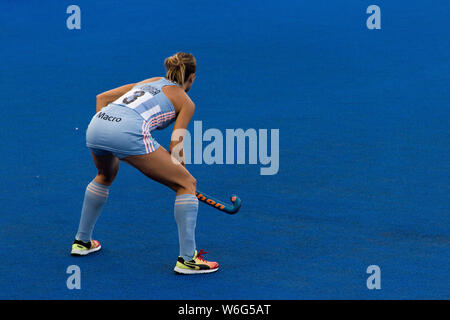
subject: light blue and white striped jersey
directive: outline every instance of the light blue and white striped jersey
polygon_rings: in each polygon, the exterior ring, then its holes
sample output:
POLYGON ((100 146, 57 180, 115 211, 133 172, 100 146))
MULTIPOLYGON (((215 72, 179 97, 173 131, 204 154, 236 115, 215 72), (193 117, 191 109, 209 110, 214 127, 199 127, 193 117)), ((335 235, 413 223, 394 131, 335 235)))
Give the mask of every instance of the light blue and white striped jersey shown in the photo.
POLYGON ((129 91, 112 103, 118 105, 119 105, 133 109, 136 112, 146 121, 146 126, 148 131, 163 129, 169 125, 175 120, 176 116, 175 110, 171 102, 162 91, 162 87, 171 85, 178 86, 176 83, 170 81, 163 77, 162 79, 149 83, 140 84, 135 86, 129 91))

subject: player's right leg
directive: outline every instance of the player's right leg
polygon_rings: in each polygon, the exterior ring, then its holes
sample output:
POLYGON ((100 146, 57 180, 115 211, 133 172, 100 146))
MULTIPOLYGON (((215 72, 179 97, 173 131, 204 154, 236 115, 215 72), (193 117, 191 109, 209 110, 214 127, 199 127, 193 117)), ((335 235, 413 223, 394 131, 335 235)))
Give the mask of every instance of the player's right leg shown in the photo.
POLYGON ((185 167, 173 161, 171 156, 164 147, 159 147, 154 151, 145 155, 129 156, 121 159, 139 170, 148 177, 167 186, 176 192, 176 198, 174 211, 175 219, 177 223, 180 249, 179 257, 174 270, 178 273, 189 274, 213 272, 218 270, 218 263, 206 261, 203 257, 204 251, 197 252, 195 240, 195 231, 198 208, 198 200, 195 195, 196 187, 196 181, 185 167))

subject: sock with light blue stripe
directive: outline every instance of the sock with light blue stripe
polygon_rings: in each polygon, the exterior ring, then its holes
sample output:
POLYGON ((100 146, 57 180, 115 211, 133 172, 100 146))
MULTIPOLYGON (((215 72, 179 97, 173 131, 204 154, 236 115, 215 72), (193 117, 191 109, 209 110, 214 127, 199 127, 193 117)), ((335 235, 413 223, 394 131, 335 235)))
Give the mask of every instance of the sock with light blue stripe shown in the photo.
POLYGON ((179 242, 180 250, 179 256, 183 257, 186 260, 191 260, 193 256, 196 249, 195 236, 195 231, 198 209, 198 199, 194 195, 190 194, 184 194, 176 197, 175 205, 174 214, 178 229, 179 242))
POLYGON ((83 204, 79 226, 78 231, 75 238, 84 242, 89 242, 91 239, 93 230, 96 222, 99 216, 108 197, 109 193, 109 187, 98 183, 93 181, 87 186, 86 190, 83 204))

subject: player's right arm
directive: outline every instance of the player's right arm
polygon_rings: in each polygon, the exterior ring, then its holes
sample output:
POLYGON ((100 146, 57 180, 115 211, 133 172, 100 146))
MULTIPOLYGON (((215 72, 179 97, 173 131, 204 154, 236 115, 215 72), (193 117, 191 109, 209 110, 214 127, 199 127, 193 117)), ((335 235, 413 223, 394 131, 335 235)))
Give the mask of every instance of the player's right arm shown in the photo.
POLYGON ((173 129, 171 140, 169 147, 169 151, 180 163, 184 165, 184 137, 186 133, 187 128, 193 116, 195 109, 195 104, 184 91, 179 88, 173 86, 169 86, 164 88, 166 94, 168 94, 169 98, 173 103, 177 116, 173 129))

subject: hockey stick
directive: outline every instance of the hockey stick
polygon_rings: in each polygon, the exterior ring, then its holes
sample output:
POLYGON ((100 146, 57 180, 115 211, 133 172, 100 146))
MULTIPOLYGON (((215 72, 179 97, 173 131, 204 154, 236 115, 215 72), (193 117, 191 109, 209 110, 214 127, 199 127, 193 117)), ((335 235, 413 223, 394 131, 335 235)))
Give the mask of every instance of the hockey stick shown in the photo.
POLYGON ((202 192, 198 191, 199 192, 196 192, 197 199, 207 204, 228 214, 236 214, 239 210, 241 206, 241 199, 236 195, 232 195, 231 198, 232 205, 226 203, 209 196, 202 192))

